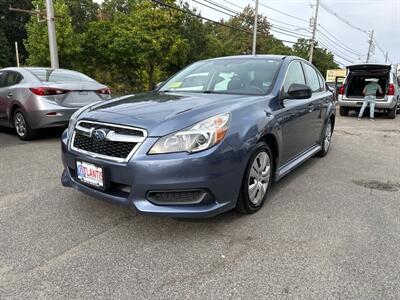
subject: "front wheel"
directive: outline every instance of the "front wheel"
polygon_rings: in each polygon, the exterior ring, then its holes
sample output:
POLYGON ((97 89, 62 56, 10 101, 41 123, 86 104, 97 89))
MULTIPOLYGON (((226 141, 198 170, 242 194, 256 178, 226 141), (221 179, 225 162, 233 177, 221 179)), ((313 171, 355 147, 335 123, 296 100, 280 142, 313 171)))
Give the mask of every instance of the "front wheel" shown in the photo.
POLYGON ((331 145, 332 139, 332 135, 333 131, 332 122, 333 121, 329 120, 326 126, 323 140, 321 145, 322 147, 321 151, 317 153, 317 156, 322 157, 324 157, 329 151, 331 145))
POLYGON ((14 114, 14 116, 13 121, 15 130, 18 136, 21 140, 25 140, 25 141, 33 139, 35 137, 36 133, 29 125, 24 115, 20 109, 17 109, 14 114))
POLYGON ((273 157, 269 145, 263 142, 257 144, 256 149, 249 160, 243 180, 239 198, 236 207, 239 212, 246 214, 250 214, 259 210, 266 200, 268 191, 272 182, 273 162, 273 157))

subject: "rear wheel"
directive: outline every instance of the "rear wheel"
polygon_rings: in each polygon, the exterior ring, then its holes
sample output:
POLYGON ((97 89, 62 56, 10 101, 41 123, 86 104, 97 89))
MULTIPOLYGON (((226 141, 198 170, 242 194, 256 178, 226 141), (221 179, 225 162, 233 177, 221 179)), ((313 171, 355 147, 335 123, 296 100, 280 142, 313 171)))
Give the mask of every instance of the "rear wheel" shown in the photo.
POLYGON ((323 140, 321 145, 322 147, 321 151, 317 153, 317 156, 322 157, 326 156, 330 148, 331 143, 332 139, 332 131, 333 133, 332 126, 332 122, 330 119, 328 123, 326 126, 323 140))
POLYGON ((15 129, 18 136, 21 140, 30 140, 34 138, 36 134, 36 131, 31 128, 28 123, 24 115, 20 109, 17 109, 14 114, 13 122, 14 126, 15 129))
POLYGON ((343 116, 347 116, 349 112, 349 108, 347 107, 340 107, 340 115, 343 116))
POLYGON ((273 158, 270 148, 267 143, 261 142, 257 144, 256 149, 250 158, 243 180, 239 198, 237 204, 236 209, 240 212, 246 214, 250 214, 259 210, 266 200, 268 191, 272 182, 273 158))
POLYGON ((395 108, 388 110, 387 115, 388 118, 391 119, 395 119, 397 110, 396 106, 395 108))

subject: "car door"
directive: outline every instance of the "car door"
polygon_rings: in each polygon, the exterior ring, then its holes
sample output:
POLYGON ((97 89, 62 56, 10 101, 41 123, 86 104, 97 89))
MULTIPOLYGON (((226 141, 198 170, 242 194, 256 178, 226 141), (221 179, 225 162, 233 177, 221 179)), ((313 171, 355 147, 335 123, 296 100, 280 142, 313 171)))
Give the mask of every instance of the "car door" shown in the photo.
POLYGON ((7 122, 7 105, 8 101, 7 98, 8 92, 8 88, 6 85, 5 79, 7 72, 8 71, 0 71, 0 123, 1 125, 5 125, 7 122))
POLYGON ((291 84, 306 84, 305 76, 302 65, 300 61, 294 61, 289 64, 282 88, 281 97, 282 97, 281 102, 282 107, 277 115, 278 123, 281 129, 282 139, 282 144, 281 163, 284 164, 302 153, 313 144, 313 140, 310 134, 311 125, 310 122, 311 118, 309 110, 310 99, 289 99, 284 96, 287 92, 291 84))
POLYGON ((0 97, 1 101, 0 106, 0 122, 7 125, 9 122, 7 114, 9 107, 14 99, 18 86, 15 86, 24 78, 19 72, 15 71, 7 70, 2 76, 2 81, 0 91, 0 97))
POLYGON ((305 62, 302 62, 305 74, 307 85, 311 87, 312 93, 312 97, 309 101, 309 119, 310 124, 309 129, 310 130, 309 134, 312 144, 315 144, 320 142, 322 130, 324 126, 325 117, 327 112, 327 109, 332 98, 332 94, 326 90, 326 85, 324 80, 318 70, 317 70, 311 65, 305 62))

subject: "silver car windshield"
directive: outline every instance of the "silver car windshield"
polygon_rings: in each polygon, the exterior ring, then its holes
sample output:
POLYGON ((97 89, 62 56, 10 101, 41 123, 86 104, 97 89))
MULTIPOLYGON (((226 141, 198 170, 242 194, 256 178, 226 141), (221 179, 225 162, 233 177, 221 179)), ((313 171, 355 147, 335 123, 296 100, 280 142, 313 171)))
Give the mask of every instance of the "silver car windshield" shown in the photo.
POLYGON ((95 82, 93 79, 81 73, 74 71, 59 69, 43 69, 37 68, 39 69, 29 69, 29 71, 35 75, 37 77, 43 82, 52 82, 56 83, 69 82, 79 82, 86 81, 95 82))
POLYGON ((159 90, 166 92, 189 92, 210 93, 233 94, 256 95, 263 95, 268 93, 271 89, 282 60, 272 59, 244 59, 222 59, 198 62, 191 65, 174 76, 163 85, 159 90))

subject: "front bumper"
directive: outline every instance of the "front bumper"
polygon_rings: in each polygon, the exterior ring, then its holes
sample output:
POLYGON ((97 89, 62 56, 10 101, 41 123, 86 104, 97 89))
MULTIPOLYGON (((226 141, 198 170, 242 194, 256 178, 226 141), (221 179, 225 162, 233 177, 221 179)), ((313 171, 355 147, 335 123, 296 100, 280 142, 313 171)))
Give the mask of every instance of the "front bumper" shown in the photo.
POLYGON ((68 147, 68 142, 66 132, 64 132, 62 138, 62 157, 64 168, 61 180, 63 185, 67 187, 72 187, 90 196, 113 203, 133 208, 142 214, 175 217, 211 217, 235 207, 239 193, 245 165, 239 155, 228 143, 224 142, 217 146, 205 151, 194 154, 181 153, 154 155, 147 155, 148 151, 157 139, 149 137, 146 140, 127 163, 120 163, 103 160, 88 156, 72 151, 68 147), (207 195, 199 204, 164 205, 158 205, 148 200, 148 192, 153 191, 175 191, 177 190, 199 190, 206 191, 207 195), (103 166, 105 174, 106 190, 98 190, 81 183, 76 176, 76 159, 103 166), (125 191, 120 190, 122 186, 125 191))

